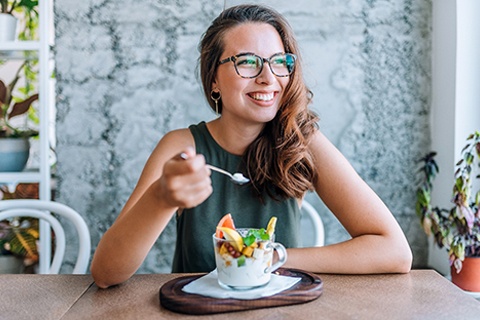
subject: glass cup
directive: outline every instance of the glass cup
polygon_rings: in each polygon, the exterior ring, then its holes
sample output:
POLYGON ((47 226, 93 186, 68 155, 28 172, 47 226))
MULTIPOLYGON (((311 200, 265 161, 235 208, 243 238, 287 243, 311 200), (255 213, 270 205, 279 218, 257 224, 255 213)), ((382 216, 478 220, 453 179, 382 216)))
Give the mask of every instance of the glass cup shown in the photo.
MULTIPOLYGON (((274 242, 274 239, 268 240, 256 240, 253 244, 248 247, 244 246, 242 252, 235 250, 235 246, 232 242, 221 238, 217 238, 213 233, 213 239, 218 278, 219 285, 224 288, 238 290, 247 290, 264 286, 268 284, 271 278, 271 273, 283 265, 286 261, 287 257, 287 253, 285 248, 282 244, 274 242), (276 263, 272 265, 274 251, 276 249, 279 259, 276 263)), ((235 229, 243 238, 250 229, 235 229)))

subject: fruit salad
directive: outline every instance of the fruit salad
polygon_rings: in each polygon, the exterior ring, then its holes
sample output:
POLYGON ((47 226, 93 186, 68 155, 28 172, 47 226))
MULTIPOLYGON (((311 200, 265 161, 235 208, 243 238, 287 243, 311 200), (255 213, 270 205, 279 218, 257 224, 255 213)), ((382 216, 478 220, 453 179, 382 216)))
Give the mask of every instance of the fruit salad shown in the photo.
POLYGON ((272 217, 269 222, 266 229, 239 229, 235 228, 231 214, 226 214, 220 221, 214 234, 215 254, 219 282, 231 287, 251 287, 265 285, 270 279, 270 273, 266 273, 265 270, 272 265, 273 253, 273 248, 269 245, 273 240, 277 217, 272 217))

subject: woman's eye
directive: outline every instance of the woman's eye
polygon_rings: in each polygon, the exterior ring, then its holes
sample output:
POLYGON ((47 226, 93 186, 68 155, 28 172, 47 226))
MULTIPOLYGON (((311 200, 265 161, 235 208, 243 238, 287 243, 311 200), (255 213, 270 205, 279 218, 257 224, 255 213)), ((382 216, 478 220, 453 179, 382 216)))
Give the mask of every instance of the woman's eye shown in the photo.
POLYGON ((257 59, 255 58, 245 58, 237 60, 237 66, 242 67, 247 67, 256 68, 258 65, 257 59))
POLYGON ((277 66, 282 66, 286 65, 286 60, 283 58, 276 58, 271 61, 271 64, 277 66))

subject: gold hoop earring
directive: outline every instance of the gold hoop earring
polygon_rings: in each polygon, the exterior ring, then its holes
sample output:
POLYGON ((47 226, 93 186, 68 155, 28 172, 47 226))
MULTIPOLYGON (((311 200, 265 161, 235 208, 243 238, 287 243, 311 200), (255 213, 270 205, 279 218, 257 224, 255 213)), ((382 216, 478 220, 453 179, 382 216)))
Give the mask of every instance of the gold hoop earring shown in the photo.
POLYGON ((219 115, 218 110, 218 102, 221 98, 221 94, 220 90, 216 89, 212 89, 211 92, 211 98, 215 103, 215 111, 217 116, 219 115))

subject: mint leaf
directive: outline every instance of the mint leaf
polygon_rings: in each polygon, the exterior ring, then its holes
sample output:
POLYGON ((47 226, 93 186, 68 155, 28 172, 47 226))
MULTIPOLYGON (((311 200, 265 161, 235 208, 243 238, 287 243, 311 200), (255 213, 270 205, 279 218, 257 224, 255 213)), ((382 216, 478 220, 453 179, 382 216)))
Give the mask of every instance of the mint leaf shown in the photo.
POLYGON ((261 240, 270 240, 270 236, 265 232, 260 235, 261 240))
POLYGON ((248 247, 256 241, 256 237, 254 235, 251 235, 244 237, 243 240, 245 246, 248 247))
MULTIPOLYGON (((248 230, 247 235, 243 238, 246 245, 247 246, 254 242, 253 241, 249 244, 246 244, 245 240, 250 238, 253 237, 257 240, 270 240, 270 236, 267 234, 265 229, 263 228, 259 229, 252 229, 248 230)), ((246 240, 249 241, 251 240, 246 240)))

